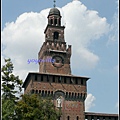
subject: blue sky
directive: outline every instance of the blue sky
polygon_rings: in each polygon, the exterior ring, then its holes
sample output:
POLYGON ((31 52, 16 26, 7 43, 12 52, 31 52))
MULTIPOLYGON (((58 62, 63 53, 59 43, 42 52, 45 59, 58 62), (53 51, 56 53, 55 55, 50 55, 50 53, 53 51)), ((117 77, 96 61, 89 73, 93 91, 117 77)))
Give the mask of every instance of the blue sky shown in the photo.
MULTIPOLYGON (((89 77, 91 78, 88 82, 87 86, 88 96, 87 103, 88 108, 86 111, 96 112, 113 113, 118 113, 118 52, 118 22, 117 24, 118 18, 117 19, 118 11, 118 1, 116 0, 73 0, 75 1, 69 0, 57 0, 56 5, 60 10, 62 15, 63 22, 62 23, 66 26, 65 37, 67 44, 72 44, 72 56, 71 60, 72 74, 76 75, 89 77), (72 26, 73 30, 70 26, 72 26), (76 17, 76 19, 73 18, 76 17)), ((44 35, 43 31, 47 24, 47 17, 49 9, 53 7, 53 0, 22 0, 18 1, 14 0, 2 0, 2 42, 3 46, 2 55, 3 59, 5 56, 11 58, 14 64, 15 68, 15 73, 19 75, 24 80, 26 76, 29 71, 38 71, 38 66, 33 64, 29 65, 27 63, 27 59, 33 58, 37 58, 38 52, 44 40, 44 35)))

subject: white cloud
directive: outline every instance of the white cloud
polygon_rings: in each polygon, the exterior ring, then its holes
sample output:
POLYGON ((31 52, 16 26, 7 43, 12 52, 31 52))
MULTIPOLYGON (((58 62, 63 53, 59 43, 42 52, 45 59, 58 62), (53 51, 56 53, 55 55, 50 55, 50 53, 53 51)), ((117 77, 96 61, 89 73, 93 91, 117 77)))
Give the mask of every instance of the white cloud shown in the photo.
POLYGON ((119 28, 118 23, 118 14, 116 12, 113 17, 113 22, 110 26, 109 38, 108 39, 107 45, 113 44, 114 42, 118 42, 118 34, 119 36, 118 32, 118 28, 119 30, 118 26, 119 28))
MULTIPOLYGON (((79 66, 81 70, 84 69, 94 69, 99 60, 99 56, 98 56, 89 50, 88 48, 92 41, 97 40, 108 31, 110 25, 106 22, 106 18, 102 18, 98 16, 98 11, 88 10, 86 6, 84 5, 79 1, 74 0, 63 7, 58 9, 61 11, 62 19, 62 24, 65 24, 66 27, 65 32, 65 39, 67 43, 72 45, 72 61, 77 64, 74 64, 73 69, 79 68, 79 66)), ((16 21, 15 22, 7 23, 5 28, 3 29, 2 34, 2 44, 6 46, 2 53, 4 55, 11 58, 15 67, 15 71, 17 71, 21 78, 25 80, 25 74, 26 74, 30 71, 38 71, 38 65, 31 63, 33 64, 28 64, 27 61, 29 59, 37 59, 38 57, 38 53, 42 44, 44 41, 44 30, 47 24, 47 16, 49 12, 50 9, 47 9, 43 10, 39 13, 30 12, 28 13, 24 13, 18 17, 16 21)))
MULTIPOLYGON (((15 22, 7 23, 5 28, 4 29, 2 33, 2 42, 6 47, 3 52, 4 55, 11 58, 13 62, 15 67, 15 71, 19 71, 19 74, 21 74, 23 79, 25 76, 23 78, 23 71, 26 71, 26 75, 30 70, 34 71, 37 71, 38 65, 34 64, 28 64, 27 61, 29 59, 37 59, 38 57, 37 55, 41 46, 44 41, 44 29, 42 28, 45 28, 45 21, 47 21, 45 17, 45 16, 41 15, 43 14, 41 10, 41 13, 32 13, 34 12, 29 13, 25 13, 19 16, 15 22)), ((46 9, 45 11, 47 11, 46 9)))
POLYGON ((89 111, 90 108, 94 106, 95 106, 94 102, 96 98, 91 94, 88 94, 86 99, 85 102, 85 111, 89 111))
POLYGON ((99 56, 98 56, 92 52, 88 49, 89 45, 95 40, 98 40, 102 35, 107 33, 109 28, 109 24, 107 24, 106 19, 107 18, 102 18, 98 16, 98 12, 96 11, 91 10, 87 10, 87 7, 83 5, 80 1, 74 1, 70 3, 69 3, 61 9, 63 14, 62 14, 65 26, 66 26, 65 33, 65 38, 67 42, 68 43, 72 45, 72 53, 73 69, 89 69, 95 68, 95 67, 99 60, 99 56), (86 55, 87 53, 87 57, 86 55), (84 67, 83 65, 84 63, 84 67), (75 63, 77 64, 74 64, 75 63))
POLYGON ((99 59, 99 57, 91 52, 89 52, 91 51, 85 48, 81 47, 79 48, 77 49, 79 50, 74 51, 75 53, 75 58, 73 58, 74 60, 73 59, 74 63, 73 61, 74 68, 79 68, 77 67, 84 69, 91 69, 95 67, 99 59), (78 55, 80 56, 77 56, 78 55), (75 59, 76 58, 78 59, 75 59), (83 64, 84 63, 86 64, 83 64))

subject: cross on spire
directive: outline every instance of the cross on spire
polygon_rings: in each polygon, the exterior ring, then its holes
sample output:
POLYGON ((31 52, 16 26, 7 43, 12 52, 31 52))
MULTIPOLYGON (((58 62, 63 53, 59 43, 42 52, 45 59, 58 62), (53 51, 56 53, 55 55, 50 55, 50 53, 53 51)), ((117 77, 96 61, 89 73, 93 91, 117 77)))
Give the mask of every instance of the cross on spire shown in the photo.
POLYGON ((52 1, 54 2, 54 5, 52 6, 56 7, 56 3, 55 5, 56 0, 52 1))

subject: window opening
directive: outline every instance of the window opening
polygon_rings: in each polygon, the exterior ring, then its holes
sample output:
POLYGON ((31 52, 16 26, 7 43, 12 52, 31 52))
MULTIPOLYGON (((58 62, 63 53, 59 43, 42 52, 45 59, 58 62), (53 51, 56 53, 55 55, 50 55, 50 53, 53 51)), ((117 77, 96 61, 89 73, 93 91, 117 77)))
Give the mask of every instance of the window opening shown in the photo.
POLYGON ((72 80, 73 79, 69 78, 70 80, 70 84, 72 84, 72 80))
POLYGON ((37 81, 37 75, 35 75, 35 81, 37 81))
POLYGON ((53 82, 55 82, 55 76, 53 76, 53 82))
POLYGON ((83 79, 81 79, 81 85, 83 85, 83 79))
POLYGON ((55 25, 57 25, 57 19, 55 19, 55 25))
POLYGON ((41 81, 43 81, 43 74, 41 77, 41 81))
POLYGON ((68 115, 67 120, 70 120, 70 117, 68 115))
POLYGON ((66 77, 64 77, 64 83, 66 83, 66 77))
POLYGON ((78 84, 78 79, 76 78, 75 80, 75 84, 78 84))
POLYGON ((49 75, 47 75, 47 82, 49 82, 49 75))
POLYGON ((59 38, 59 33, 58 32, 54 32, 54 40, 59 38))
POLYGON ((79 120, 79 117, 77 115, 77 120, 79 120))
POLYGON ((53 24, 53 19, 50 20, 51 24, 53 24))

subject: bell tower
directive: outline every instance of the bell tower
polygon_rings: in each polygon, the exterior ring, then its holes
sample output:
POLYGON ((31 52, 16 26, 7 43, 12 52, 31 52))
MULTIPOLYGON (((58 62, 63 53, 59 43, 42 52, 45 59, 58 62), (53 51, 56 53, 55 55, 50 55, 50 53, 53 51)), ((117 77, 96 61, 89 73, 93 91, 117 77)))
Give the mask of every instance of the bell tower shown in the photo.
POLYGON ((30 93, 40 94, 43 98, 50 97, 51 95, 51 97, 56 109, 60 111, 60 115, 58 119, 59 120, 85 120, 85 107, 84 102, 87 96, 87 83, 88 77, 76 76, 71 74, 70 60, 71 56, 71 45, 67 46, 64 37, 64 31, 65 27, 61 25, 61 18, 60 11, 54 6, 54 8, 50 9, 47 19, 48 19, 48 22, 46 28, 44 32, 45 36, 45 40, 38 54, 39 64, 39 72, 34 72, 28 73, 28 74, 23 85, 24 91, 25 94, 30 93))
MULTIPOLYGON (((47 19, 48 19, 48 22, 44 32, 45 36, 45 40, 38 54, 39 64, 39 71, 37 72, 29 72, 26 78, 22 87, 24 88, 24 94, 30 94, 28 93, 35 94, 39 94, 43 98, 51 97, 51 100, 54 104, 56 110, 60 113, 57 120, 87 120, 85 119, 92 120, 98 120, 96 119, 103 120, 109 120, 109 118, 112 120, 112 115, 108 114, 102 114, 98 113, 98 114, 95 113, 85 112, 85 100, 87 96, 87 82, 90 78, 83 76, 78 76, 71 74, 70 60, 71 56, 71 45, 67 45, 69 46, 67 47, 64 37, 64 31, 65 27, 61 25, 61 17, 62 19, 60 12, 55 6, 55 0, 54 1, 54 8, 50 9, 47 19)), ((117 120, 117 118, 114 119, 117 120)))
POLYGON ((60 11, 56 8, 55 7, 51 9, 47 18, 48 18, 48 23, 46 28, 44 32, 45 36, 45 41, 42 46, 38 54, 39 64, 39 72, 49 73, 64 74, 71 74, 70 62, 71 52, 71 45, 68 45, 68 48, 66 48, 66 43, 64 37, 64 31, 65 27, 63 26, 61 26, 61 18, 60 11))

